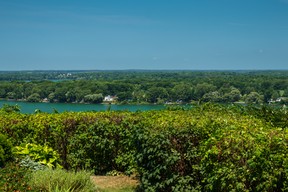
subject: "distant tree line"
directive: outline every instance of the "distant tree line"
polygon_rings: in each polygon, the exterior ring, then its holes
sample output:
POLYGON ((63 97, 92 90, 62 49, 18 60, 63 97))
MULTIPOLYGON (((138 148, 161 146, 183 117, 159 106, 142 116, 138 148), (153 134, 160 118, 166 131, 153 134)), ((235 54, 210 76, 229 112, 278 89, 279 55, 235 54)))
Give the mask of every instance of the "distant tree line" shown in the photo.
MULTIPOLYGON (((106 95, 118 96, 117 102, 122 103, 189 103, 192 101, 199 102, 217 102, 226 103, 242 101, 248 103, 263 103, 280 98, 288 97, 288 71, 198 71, 196 72, 188 71, 108 71, 104 72, 78 72, 74 74, 71 72, 49 72, 29 73, 29 77, 52 77, 60 74, 66 80, 45 80, 46 78, 36 80, 11 80, 3 78, 9 76, 9 73, 0 73, 0 98, 6 99, 25 100, 31 102, 47 101, 52 102, 65 102, 70 103, 74 102, 101 103, 106 95)), ((18 72, 24 79, 26 72, 22 73, 18 72)))

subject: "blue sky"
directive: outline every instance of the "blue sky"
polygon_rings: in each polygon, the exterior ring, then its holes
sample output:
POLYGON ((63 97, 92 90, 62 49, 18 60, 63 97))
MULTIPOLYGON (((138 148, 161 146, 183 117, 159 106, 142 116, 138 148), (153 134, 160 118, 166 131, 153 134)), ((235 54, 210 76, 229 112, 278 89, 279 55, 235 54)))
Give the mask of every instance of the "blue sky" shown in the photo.
POLYGON ((76 0, 0 0, 0 70, 84 70, 91 69, 95 70, 118 69, 178 69, 201 70, 260 69, 288 69, 288 0, 76 0))

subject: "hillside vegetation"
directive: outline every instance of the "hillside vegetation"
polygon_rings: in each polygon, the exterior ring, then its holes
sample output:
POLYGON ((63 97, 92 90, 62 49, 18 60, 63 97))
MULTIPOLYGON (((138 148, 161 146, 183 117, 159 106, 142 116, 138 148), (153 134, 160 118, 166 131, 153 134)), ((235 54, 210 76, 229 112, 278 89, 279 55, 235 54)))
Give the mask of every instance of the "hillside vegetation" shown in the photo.
POLYGON ((42 151, 51 149, 58 154, 47 152, 57 159, 51 163, 51 167, 58 165, 68 170, 91 170, 95 175, 116 174, 136 175, 140 182, 139 191, 288 191, 288 144, 287 129, 288 123, 287 112, 284 110, 261 107, 222 106, 207 104, 187 110, 179 108, 172 108, 168 110, 139 112, 69 112, 57 114, 40 113, 36 114, 23 114, 15 112, 6 112, 2 110, 0 117, 0 132, 5 135, 13 146, 21 146, 20 150, 32 144, 44 147, 42 151))

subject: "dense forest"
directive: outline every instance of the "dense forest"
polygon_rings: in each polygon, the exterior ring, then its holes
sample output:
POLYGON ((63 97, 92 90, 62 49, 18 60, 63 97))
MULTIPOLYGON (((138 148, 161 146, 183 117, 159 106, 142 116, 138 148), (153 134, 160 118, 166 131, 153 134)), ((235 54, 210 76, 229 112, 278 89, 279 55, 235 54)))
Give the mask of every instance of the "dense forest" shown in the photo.
POLYGON ((42 101, 53 102, 65 102, 70 103, 74 102, 97 103, 103 102, 104 97, 109 95, 117 98, 116 102, 121 103, 156 103, 160 104, 169 103, 213 102, 228 103, 235 102, 258 103, 278 102, 287 103, 288 91, 288 71, 134 71, 129 71, 34 71, 0 72, 0 98, 5 99, 23 100, 31 102, 38 102, 42 101))

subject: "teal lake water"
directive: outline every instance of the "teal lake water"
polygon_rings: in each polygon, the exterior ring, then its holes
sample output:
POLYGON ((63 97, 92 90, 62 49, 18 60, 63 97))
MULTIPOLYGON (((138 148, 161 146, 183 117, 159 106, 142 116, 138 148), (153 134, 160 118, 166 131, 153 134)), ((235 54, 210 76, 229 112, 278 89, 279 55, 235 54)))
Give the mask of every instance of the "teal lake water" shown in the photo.
POLYGON ((16 103, 19 107, 20 105, 21 113, 34 113, 37 108, 43 112, 53 113, 54 109, 58 111, 58 112, 71 111, 77 112, 78 111, 106 111, 110 109, 110 110, 115 111, 124 110, 133 111, 137 111, 160 110, 165 108, 165 106, 163 105, 117 105, 111 104, 113 105, 105 104, 81 104, 59 103, 33 103, 17 101, 7 101, 1 100, 0 103, 0 107, 2 107, 4 103, 11 105, 16 105, 16 103))

